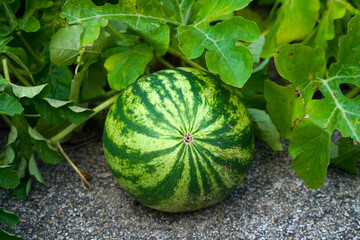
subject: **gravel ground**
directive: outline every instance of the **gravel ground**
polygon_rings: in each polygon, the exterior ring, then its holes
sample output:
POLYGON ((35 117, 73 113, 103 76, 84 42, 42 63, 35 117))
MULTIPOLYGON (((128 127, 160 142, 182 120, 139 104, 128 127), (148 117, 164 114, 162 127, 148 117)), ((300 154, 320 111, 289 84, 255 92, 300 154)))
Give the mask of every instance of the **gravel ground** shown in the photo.
POLYGON ((189 213, 173 214, 156 211, 143 206, 134 200, 120 188, 107 167, 103 153, 101 138, 84 147, 68 150, 68 154, 76 163, 82 171, 89 173, 94 190, 90 192, 83 189, 79 177, 66 161, 56 166, 38 163, 47 187, 35 183, 27 201, 11 200, 10 191, 0 189, 0 206, 20 215, 20 222, 14 227, 5 229, 22 236, 26 239, 190 239, 360 239, 360 176, 351 175, 330 166, 325 184, 320 190, 310 190, 296 175, 290 165, 291 159, 286 152, 274 152, 261 142, 257 143, 253 165, 247 177, 232 195, 223 201, 211 207, 189 213))

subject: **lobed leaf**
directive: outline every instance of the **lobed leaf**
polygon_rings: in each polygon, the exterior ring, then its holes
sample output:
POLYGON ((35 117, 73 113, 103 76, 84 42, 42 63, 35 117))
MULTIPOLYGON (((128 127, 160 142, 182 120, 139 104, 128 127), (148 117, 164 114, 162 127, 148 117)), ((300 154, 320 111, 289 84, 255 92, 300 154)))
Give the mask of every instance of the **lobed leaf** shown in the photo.
POLYGON ((178 24, 177 22, 171 21, 164 11, 160 2, 152 0, 144 0, 132 1, 120 0, 117 5, 106 4, 102 6, 96 6, 91 0, 70 0, 65 3, 61 16, 65 18, 69 24, 82 24, 84 31, 81 40, 81 45, 84 46, 90 45, 98 38, 100 31, 100 27, 105 27, 108 23, 109 20, 116 20, 125 22, 132 30, 137 32, 141 36, 158 51, 163 54, 166 52, 169 44, 169 27, 165 24, 168 22, 178 24))
POLYGON ((214 26, 209 26, 207 22, 188 26, 182 26, 178 27, 179 39, 179 47, 188 58, 192 59, 200 56, 206 47, 207 51, 205 56, 207 65, 210 71, 219 74, 225 83, 238 87, 242 87, 250 76, 251 74, 253 60, 253 56, 249 50, 249 49, 242 45, 235 47, 235 43, 239 40, 246 42, 250 42, 256 40, 260 35, 259 29, 255 23, 244 19, 240 17, 234 17, 217 24, 214 26))
POLYGON ((291 166, 299 176, 303 179, 307 186, 314 189, 319 188, 323 185, 326 177, 327 168, 330 163, 329 151, 330 139, 330 135, 327 131, 313 123, 308 117, 296 125, 292 133, 289 148, 289 153, 296 159, 292 161, 291 166))

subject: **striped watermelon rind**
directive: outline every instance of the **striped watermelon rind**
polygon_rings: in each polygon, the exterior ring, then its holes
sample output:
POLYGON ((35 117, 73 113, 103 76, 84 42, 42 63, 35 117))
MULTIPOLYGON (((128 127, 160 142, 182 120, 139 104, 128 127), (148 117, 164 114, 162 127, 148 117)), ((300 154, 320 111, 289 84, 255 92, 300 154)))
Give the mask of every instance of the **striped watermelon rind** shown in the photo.
POLYGON ((220 201, 230 194, 241 183, 249 169, 253 157, 254 143, 253 127, 246 109, 236 93, 234 88, 224 84, 220 79, 210 73, 190 68, 177 68, 157 72, 144 77, 130 85, 118 98, 111 108, 106 119, 103 137, 104 152, 110 169, 121 186, 141 203, 152 208, 169 212, 191 211, 212 205, 220 201))

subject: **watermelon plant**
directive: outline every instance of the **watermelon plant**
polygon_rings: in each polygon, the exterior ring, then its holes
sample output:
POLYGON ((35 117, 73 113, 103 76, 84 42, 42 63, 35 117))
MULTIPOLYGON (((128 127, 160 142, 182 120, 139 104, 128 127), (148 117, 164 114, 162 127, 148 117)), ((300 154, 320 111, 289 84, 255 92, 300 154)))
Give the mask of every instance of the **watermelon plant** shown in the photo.
MULTIPOLYGON (((12 190, 11 194, 16 199, 26 199, 34 180, 45 185, 38 167, 39 161, 49 164, 58 164, 64 157, 81 176, 85 187, 91 188, 90 184, 63 150, 62 143, 70 139, 74 133, 86 130, 88 120, 96 120, 102 127, 105 115, 99 114, 111 106, 119 98, 114 106, 121 106, 122 94, 129 94, 142 81, 156 72, 177 67, 190 67, 207 73, 210 79, 219 77, 223 83, 208 89, 214 95, 222 93, 223 85, 233 89, 233 94, 243 102, 250 116, 256 138, 264 141, 275 151, 283 151, 280 137, 289 143, 288 152, 294 159, 290 165, 309 188, 320 188, 325 182, 327 168, 331 164, 351 173, 358 174, 360 132, 359 128, 360 46, 360 0, 206 0, 138 0, 134 1, 116 0, 25 0, 2 0, 0 4, 0 56, 1 60, 0 89, 0 112, 2 133, 8 132, 7 141, 0 156, 0 187, 12 190), (333 135, 338 136, 337 141, 330 141, 333 135)), ((18 219, 6 211, 0 210, 0 220, 11 226, 18 219)), ((146 91, 153 90, 165 80, 158 78, 146 91)), ((20 239, 0 229, 0 237, 20 239)), ((224 132, 218 135, 224 143, 229 140, 224 132)), ((131 183, 121 180, 123 186, 130 189, 131 183)), ((210 143, 199 148, 213 149, 210 143)), ((196 149, 195 139, 188 149, 196 149)), ((188 82, 194 84, 199 80, 191 78, 188 82)), ((164 99, 159 105, 171 104, 164 99)), ((211 108, 219 111, 215 102, 211 108)), ((133 102, 134 106, 146 107, 133 102)), ((144 204, 155 205, 144 200, 144 204)))

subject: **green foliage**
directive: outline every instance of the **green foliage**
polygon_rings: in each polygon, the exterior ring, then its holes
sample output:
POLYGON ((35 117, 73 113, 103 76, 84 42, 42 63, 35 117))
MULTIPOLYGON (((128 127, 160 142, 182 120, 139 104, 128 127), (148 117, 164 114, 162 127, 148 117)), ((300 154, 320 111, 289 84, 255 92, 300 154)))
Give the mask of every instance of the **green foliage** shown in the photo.
MULTIPOLYGON (((207 70, 218 75, 226 83, 238 88, 238 94, 249 109, 258 138, 264 141, 275 150, 281 150, 280 136, 290 141, 289 152, 294 158, 292 166, 309 187, 318 188, 324 183, 328 165, 331 164, 351 173, 358 174, 360 131, 359 126, 360 106, 360 2, 356 0, 303 0, 254 0, 249 7, 250 0, 196 1, 192 0, 132 1, 98 1, 83 0, 0 1, 0 71, 0 121, 7 124, 10 130, 4 151, 0 155, 0 186, 13 190, 13 198, 24 199, 29 195, 33 178, 42 183, 40 160, 46 164, 58 164, 62 159, 57 147, 60 141, 66 141, 75 129, 79 132, 86 121, 110 105, 116 98, 115 94, 124 89, 138 78, 163 68, 189 66, 207 70), (330 136, 338 129, 342 136, 338 144, 331 143, 330 136), (273 8, 267 14, 259 14, 258 9, 265 11, 264 4, 273 8)), ((19 239, 0 229, 0 238, 19 239)))

